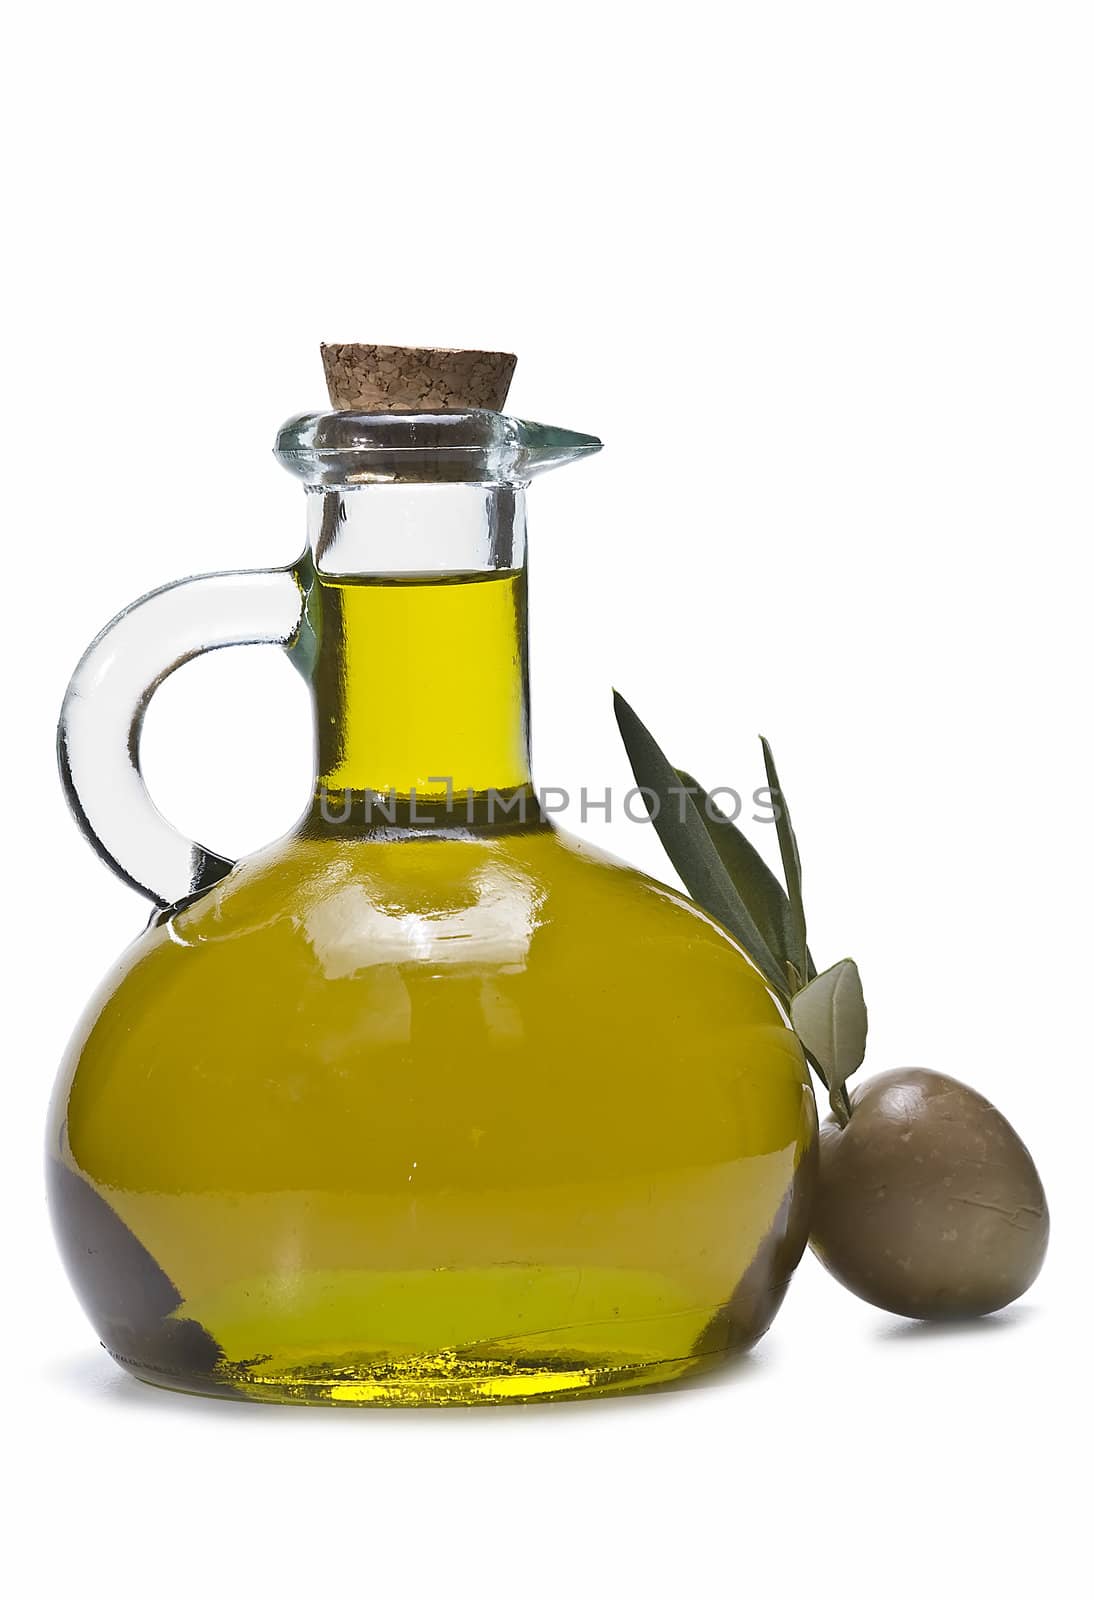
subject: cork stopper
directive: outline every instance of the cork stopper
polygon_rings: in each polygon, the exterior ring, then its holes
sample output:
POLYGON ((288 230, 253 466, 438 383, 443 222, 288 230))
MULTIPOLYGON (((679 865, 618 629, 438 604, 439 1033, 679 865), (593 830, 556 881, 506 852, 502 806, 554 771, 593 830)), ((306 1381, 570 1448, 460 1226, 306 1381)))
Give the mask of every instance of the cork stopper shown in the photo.
POLYGON ((360 344, 321 344, 321 352, 331 405, 334 409, 361 412, 413 412, 483 410, 502 411, 516 363, 516 356, 501 352, 360 344))

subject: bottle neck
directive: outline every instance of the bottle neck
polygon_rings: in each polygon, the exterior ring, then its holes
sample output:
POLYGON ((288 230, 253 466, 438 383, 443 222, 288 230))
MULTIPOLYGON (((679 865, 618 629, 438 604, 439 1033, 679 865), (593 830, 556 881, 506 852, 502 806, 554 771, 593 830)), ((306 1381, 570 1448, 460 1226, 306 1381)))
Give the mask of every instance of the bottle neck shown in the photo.
POLYGON ((313 496, 312 541, 315 569, 310 610, 317 644, 313 674, 317 722, 318 779, 312 821, 325 828, 460 825, 525 820, 531 791, 527 655, 527 603, 522 491, 508 486, 436 483, 370 485, 313 496))

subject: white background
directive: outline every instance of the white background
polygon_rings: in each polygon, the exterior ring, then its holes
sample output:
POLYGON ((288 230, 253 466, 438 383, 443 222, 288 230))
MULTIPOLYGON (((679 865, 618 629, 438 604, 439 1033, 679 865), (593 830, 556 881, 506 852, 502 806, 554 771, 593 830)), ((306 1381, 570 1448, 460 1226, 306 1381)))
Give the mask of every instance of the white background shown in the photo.
MULTIPOLYGON (((620 5, 104 4, 19 6, 6 21, 4 407, 7 549, 4 818, 6 971, 4 1437, 15 1470, 14 1527, 0 1545, 19 1595, 788 1595, 833 1583, 845 1596, 1078 1594, 1089 1567, 1074 1451, 1089 1440, 1089 569, 1094 302, 1090 8, 1049 3, 620 5), (316 344, 324 337, 516 349, 511 411, 601 434, 603 455, 535 485, 530 498, 537 779, 576 788, 629 783, 609 704, 612 682, 707 785, 760 783, 759 730, 772 737, 801 836, 815 954, 859 958, 872 1014, 870 1069, 917 1063, 968 1078, 1015 1121, 1042 1168, 1055 1221, 1048 1266, 1025 1302, 975 1328, 941 1331, 900 1322, 851 1299, 807 1257, 772 1333, 728 1379, 671 1396, 469 1413, 329 1413, 247 1407, 162 1395, 117 1373, 95 1343, 57 1263, 43 1208, 41 1133, 52 1071, 86 997, 146 911, 96 860, 68 818, 53 770, 53 722, 70 669, 96 628, 137 593, 187 572, 289 561, 302 541, 302 496, 268 454, 279 421, 324 401, 316 344)), ((156 796, 179 824, 229 854, 260 844, 293 821, 309 785, 304 689, 277 654, 250 650, 199 662, 165 686, 149 719, 145 763, 156 796), (217 786, 228 758, 255 777, 246 815, 217 786)), ((650 828, 598 820, 578 828, 661 876, 669 871, 650 828)))

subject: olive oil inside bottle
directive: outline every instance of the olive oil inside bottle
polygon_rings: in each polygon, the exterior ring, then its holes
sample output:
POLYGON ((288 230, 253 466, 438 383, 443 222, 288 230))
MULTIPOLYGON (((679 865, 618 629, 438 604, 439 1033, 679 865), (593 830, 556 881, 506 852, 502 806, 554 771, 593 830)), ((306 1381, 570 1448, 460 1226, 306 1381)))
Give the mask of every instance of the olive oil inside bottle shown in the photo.
POLYGON ((798 1046, 759 976, 713 923, 676 894, 550 828, 461 840, 287 839, 138 939, 78 1038, 55 1107, 53 1204, 75 1279, 111 1353, 150 1381, 274 1400, 360 1404, 484 1403, 636 1388, 701 1368, 752 1342, 773 1314, 801 1249, 816 1114, 798 1046), (118 1246, 70 1173, 116 1214, 118 1246))
POLYGON ((529 783, 526 658, 526 587, 523 569, 430 575, 394 574, 349 580, 319 579, 321 642, 316 692, 323 710, 319 725, 319 785, 326 790, 415 795, 426 802, 490 790, 509 792, 529 783))

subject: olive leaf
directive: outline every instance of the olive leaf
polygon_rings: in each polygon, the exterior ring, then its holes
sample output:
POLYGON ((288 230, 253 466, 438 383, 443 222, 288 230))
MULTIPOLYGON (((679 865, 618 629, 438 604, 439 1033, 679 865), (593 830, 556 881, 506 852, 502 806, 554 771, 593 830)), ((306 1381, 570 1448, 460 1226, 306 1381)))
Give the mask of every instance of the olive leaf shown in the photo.
POLYGON ((693 792, 697 808, 726 869, 745 903, 769 949, 785 972, 788 967, 794 968, 794 977, 786 976, 792 990, 817 974, 808 950, 802 950, 798 942, 792 908, 785 889, 759 853, 732 820, 725 816, 695 778, 681 768, 676 771, 683 786, 693 792))
POLYGON ((761 737, 766 773, 774 810, 786 890, 733 821, 724 815, 690 774, 673 766, 627 702, 615 691, 615 714, 632 767, 662 844, 692 897, 727 928, 789 1007, 792 1023, 812 1066, 828 1090, 833 1111, 842 1126, 850 1119, 850 1101, 844 1084, 864 1060, 868 1021, 861 981, 855 961, 847 958, 818 975, 808 948, 799 850, 769 742, 761 737))
POLYGON ((828 1088, 834 1111, 843 1121, 849 1114, 849 1103, 844 1085, 861 1064, 865 1055, 868 1020, 861 980, 856 963, 848 957, 824 971, 792 997, 790 1004, 791 1019, 801 1042, 828 1088))
POLYGON ((775 808, 775 818, 781 857, 791 910, 792 942, 793 955, 789 956, 802 980, 808 975, 810 964, 807 942, 807 930, 802 891, 801 867, 799 851, 784 793, 780 784, 771 748, 766 738, 760 736, 769 788, 775 808))
POLYGON ((677 771, 618 690, 614 695, 615 716, 637 781, 659 837, 669 857, 690 895, 726 928, 759 967, 766 979, 787 1000, 791 989, 782 962, 773 954, 716 846, 700 812, 677 771))

